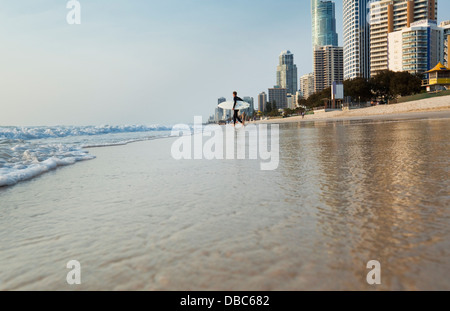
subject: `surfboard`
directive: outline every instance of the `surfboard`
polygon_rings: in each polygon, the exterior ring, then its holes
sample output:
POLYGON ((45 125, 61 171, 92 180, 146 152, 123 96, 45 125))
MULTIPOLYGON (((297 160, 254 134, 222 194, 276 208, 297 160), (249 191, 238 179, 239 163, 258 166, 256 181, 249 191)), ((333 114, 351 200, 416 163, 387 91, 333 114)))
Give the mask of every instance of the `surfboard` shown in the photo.
MULTIPOLYGON (((223 109, 226 110, 232 110, 234 105, 234 101, 227 101, 219 104, 218 107, 223 109)), ((241 101, 237 101, 235 109, 237 110, 241 110, 249 108, 250 106, 247 102, 241 101)))

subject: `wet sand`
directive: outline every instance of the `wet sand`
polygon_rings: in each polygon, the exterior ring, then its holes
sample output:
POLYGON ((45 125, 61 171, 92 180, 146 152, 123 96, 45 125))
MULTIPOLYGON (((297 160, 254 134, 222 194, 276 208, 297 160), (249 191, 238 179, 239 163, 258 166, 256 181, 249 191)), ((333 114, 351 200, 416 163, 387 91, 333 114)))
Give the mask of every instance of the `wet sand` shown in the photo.
POLYGON ((170 151, 174 138, 134 143, 123 146, 89 149, 96 159, 59 169, 13 187, 0 189, 0 290, 375 290, 450 290, 450 232, 449 191, 450 115, 440 113, 405 119, 350 120, 291 123, 280 125, 280 165, 276 171, 261 171, 256 160, 173 160, 170 151), (79 260, 82 270, 82 285, 73 287, 66 284, 66 263, 71 259, 79 260), (376 259, 382 264, 382 285, 374 287, 366 283, 366 262, 376 259))

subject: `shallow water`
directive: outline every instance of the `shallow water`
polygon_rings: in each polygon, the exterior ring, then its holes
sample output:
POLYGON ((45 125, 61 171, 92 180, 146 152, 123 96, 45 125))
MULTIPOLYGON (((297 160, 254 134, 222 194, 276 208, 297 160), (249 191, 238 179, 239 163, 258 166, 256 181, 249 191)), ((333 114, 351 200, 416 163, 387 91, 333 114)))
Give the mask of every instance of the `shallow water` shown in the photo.
POLYGON ((156 139, 170 136, 170 128, 165 126, 153 125, 148 126, 140 125, 116 126, 102 125, 104 126, 53 126, 19 127, 12 126, 6 127, 0 126, 0 187, 12 186, 19 182, 31 179, 62 166, 70 165, 80 161, 95 159, 85 148, 92 147, 101 147, 127 144, 132 142, 156 139))
POLYGON ((378 290, 450 289, 450 190, 449 176, 450 160, 450 118, 418 120, 362 120, 285 124, 280 127, 280 164, 276 171, 261 171, 257 160, 174 161, 169 153, 174 138, 135 143, 124 146, 90 149, 96 159, 56 170, 40 177, 0 191, 0 289, 27 289, 88 290, 92 289, 197 290, 295 290, 334 289, 378 290), (66 263, 71 259, 79 260, 82 270, 82 285, 73 287, 66 284, 66 263), (368 260, 379 260, 382 270, 382 284, 375 288, 366 282, 368 260))

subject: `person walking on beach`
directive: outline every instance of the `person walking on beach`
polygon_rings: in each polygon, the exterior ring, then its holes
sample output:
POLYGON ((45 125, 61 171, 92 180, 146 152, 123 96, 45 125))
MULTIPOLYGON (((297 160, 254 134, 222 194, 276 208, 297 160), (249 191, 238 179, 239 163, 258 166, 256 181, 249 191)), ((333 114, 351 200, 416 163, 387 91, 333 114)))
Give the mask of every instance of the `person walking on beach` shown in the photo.
POLYGON ((305 112, 303 110, 301 114, 302 115, 302 119, 304 119, 305 116, 305 112))
POLYGON ((234 108, 236 107, 237 101, 244 101, 239 97, 237 96, 237 92, 235 91, 233 92, 234 102, 233 109, 232 109, 234 112, 233 118, 234 126, 236 125, 236 120, 237 120, 245 126, 245 119, 244 121, 242 120, 241 119, 238 114, 240 110, 234 108))

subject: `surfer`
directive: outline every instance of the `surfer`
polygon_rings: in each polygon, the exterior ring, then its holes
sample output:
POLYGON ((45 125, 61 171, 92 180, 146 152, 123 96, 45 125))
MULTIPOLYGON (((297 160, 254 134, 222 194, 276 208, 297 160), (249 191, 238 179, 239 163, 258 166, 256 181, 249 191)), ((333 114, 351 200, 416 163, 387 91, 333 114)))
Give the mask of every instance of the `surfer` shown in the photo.
POLYGON ((237 101, 244 101, 239 97, 237 96, 237 92, 235 91, 233 92, 234 102, 233 108, 232 110, 234 111, 233 120, 235 126, 236 124, 236 120, 237 120, 244 125, 245 125, 245 119, 244 121, 242 120, 241 119, 238 114, 239 112, 239 110, 235 109, 235 107, 237 103, 237 101))

